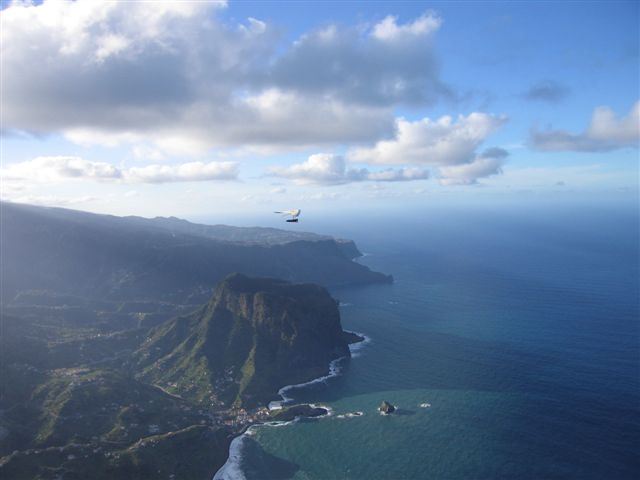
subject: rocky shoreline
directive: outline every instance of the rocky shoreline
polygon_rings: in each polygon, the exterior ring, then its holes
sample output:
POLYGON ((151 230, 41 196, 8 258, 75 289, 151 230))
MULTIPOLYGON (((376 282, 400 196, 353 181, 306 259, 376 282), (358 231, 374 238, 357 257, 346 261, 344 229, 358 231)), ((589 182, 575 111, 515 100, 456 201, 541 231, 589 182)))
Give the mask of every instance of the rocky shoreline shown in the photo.
MULTIPOLYGON (((301 404, 288 407, 280 406, 269 411, 274 413, 262 420, 244 424, 238 432, 232 434, 227 460, 218 470, 212 480, 229 480, 239 478, 243 478, 238 466, 240 452, 231 450, 237 450, 241 447, 237 442, 241 441, 243 436, 249 434, 251 428, 272 424, 281 425, 293 421, 297 418, 303 417, 310 418, 318 418, 326 416, 330 414, 330 410, 326 407, 318 406, 311 404, 301 404)), ((367 341, 368 337, 358 333, 349 331, 344 331, 345 338, 350 346, 367 341)), ((319 378, 325 378, 339 374, 330 365, 328 375, 319 378)), ((340 357, 333 360, 331 364, 342 359, 345 357, 340 357)), ((286 386, 278 392, 282 396, 283 389, 290 386, 286 386)), ((258 411, 264 411, 264 407, 261 407, 258 411)), ((288 401, 284 397, 282 401, 288 401)))

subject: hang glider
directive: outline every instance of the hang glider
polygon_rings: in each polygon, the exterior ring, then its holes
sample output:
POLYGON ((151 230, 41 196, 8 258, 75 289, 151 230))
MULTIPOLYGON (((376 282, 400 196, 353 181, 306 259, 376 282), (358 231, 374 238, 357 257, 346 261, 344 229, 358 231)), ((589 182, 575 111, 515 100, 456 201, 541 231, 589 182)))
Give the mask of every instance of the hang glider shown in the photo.
POLYGON ((298 218, 302 210, 298 209, 291 209, 293 210, 279 211, 273 212, 275 213, 290 216, 291 218, 286 219, 286 222, 291 222, 296 223, 298 222, 298 218))

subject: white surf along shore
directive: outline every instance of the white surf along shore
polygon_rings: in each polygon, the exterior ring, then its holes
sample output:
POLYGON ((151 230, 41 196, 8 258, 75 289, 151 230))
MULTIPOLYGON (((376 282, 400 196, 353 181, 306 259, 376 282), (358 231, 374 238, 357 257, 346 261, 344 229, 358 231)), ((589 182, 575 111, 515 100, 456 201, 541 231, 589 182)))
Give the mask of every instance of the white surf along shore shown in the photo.
MULTIPOLYGON (((245 432, 233 439, 230 445, 228 458, 224 465, 214 475, 213 480, 247 480, 242 470, 243 446, 244 440, 248 437, 255 435, 256 429, 264 426, 273 427, 278 427, 287 425, 296 422, 299 417, 294 418, 296 419, 286 422, 276 421, 253 425, 247 428, 245 432)), ((285 386, 278 390, 278 394, 282 400, 270 402, 268 406, 269 410, 281 409, 285 405, 295 400, 288 394, 293 390, 303 388, 323 382, 324 384, 331 378, 341 375, 342 371, 342 362, 348 357, 344 356, 330 361, 328 374, 310 381, 298 384, 285 386)), ((359 332, 346 332, 353 333, 363 338, 365 340, 349 345, 351 358, 357 358, 361 349, 371 342, 371 338, 364 334, 359 332)), ((324 417, 330 416, 334 413, 330 407, 323 405, 309 404, 313 407, 320 407, 326 409, 328 413, 324 417)))

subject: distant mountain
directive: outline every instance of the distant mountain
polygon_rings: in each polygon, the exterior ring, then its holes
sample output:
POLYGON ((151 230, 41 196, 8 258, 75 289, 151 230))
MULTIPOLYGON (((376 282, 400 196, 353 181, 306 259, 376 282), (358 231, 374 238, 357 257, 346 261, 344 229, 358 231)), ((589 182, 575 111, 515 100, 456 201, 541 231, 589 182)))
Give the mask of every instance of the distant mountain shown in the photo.
POLYGON ((370 270, 352 260, 361 254, 353 242, 307 233, 299 233, 267 228, 248 228, 199 225, 175 218, 116 217, 56 208, 48 208, 0 202, 1 295, 5 303, 10 302, 19 294, 36 294, 76 296, 104 300, 163 300, 178 303, 199 303, 209 295, 212 287, 229 273, 240 272, 256 276, 275 277, 297 282, 313 282, 327 287, 386 282, 391 282, 391 277, 370 270))
MULTIPOLYGON (((262 227, 239 227, 224 225, 211 225, 197 224, 175 217, 163 217, 147 218, 135 216, 117 217, 124 223, 131 226, 161 228, 176 234, 183 234, 204 237, 226 242, 265 245, 272 245, 288 243, 300 240, 309 240, 313 241, 324 240, 333 240, 333 237, 307 232, 301 232, 262 227)), ((341 243, 347 243, 347 240, 336 240, 341 243)))
POLYGON ((324 288, 309 284, 291 284, 280 280, 250 278, 240 274, 233 274, 218 285, 209 303, 194 313, 171 320, 153 329, 144 344, 134 355, 140 379, 153 384, 166 385, 184 397, 222 407, 235 406, 253 406, 274 399, 279 388, 285 385, 303 382, 326 374, 330 360, 349 355, 347 337, 341 326, 337 303, 324 288))
POLYGON ((327 373, 329 361, 349 354, 348 344, 358 337, 342 331, 337 304, 325 288, 392 281, 390 276, 372 271, 352 259, 361 255, 353 242, 312 234, 271 229, 200 225, 174 218, 118 217, 0 202, 0 478, 169 478, 210 479, 225 462, 231 438, 263 414, 258 407, 273 399, 281 386, 303 382, 327 373))

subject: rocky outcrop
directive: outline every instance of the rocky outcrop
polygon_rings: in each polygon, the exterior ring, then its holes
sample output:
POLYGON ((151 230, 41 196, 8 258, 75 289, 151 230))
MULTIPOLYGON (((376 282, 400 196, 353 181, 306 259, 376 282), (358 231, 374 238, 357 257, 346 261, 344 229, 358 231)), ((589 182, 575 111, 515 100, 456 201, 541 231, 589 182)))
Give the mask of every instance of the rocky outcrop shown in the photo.
POLYGON ((383 401, 379 407, 378 409, 381 413, 386 415, 389 414, 393 413, 396 409, 393 405, 386 401, 383 401))
POLYGON ((354 344, 359 343, 365 341, 365 337, 361 336, 354 332, 346 331, 344 332, 343 333, 343 337, 348 344, 354 344))
POLYGON ((204 402, 222 406, 251 406, 267 402, 275 397, 279 388, 285 385, 301 383, 326 374, 330 360, 349 355, 348 341, 341 327, 337 303, 324 288, 311 284, 292 284, 280 280, 248 277, 240 274, 232 274, 218 285, 209 303, 191 315, 175 318, 152 330, 149 337, 134 355, 139 377, 160 385, 164 385, 183 396, 204 402))
POLYGON ((311 418, 320 417, 328 414, 329 411, 325 408, 312 406, 308 404, 300 404, 272 411, 270 419, 274 421, 289 421, 293 420, 297 417, 306 417, 311 418))
POLYGON ((340 249, 347 258, 352 259, 361 258, 362 254, 359 250, 354 242, 350 240, 339 239, 335 241, 340 248, 340 249))

